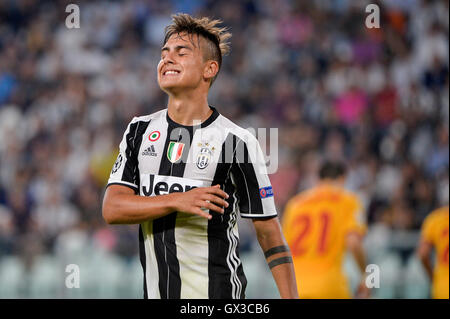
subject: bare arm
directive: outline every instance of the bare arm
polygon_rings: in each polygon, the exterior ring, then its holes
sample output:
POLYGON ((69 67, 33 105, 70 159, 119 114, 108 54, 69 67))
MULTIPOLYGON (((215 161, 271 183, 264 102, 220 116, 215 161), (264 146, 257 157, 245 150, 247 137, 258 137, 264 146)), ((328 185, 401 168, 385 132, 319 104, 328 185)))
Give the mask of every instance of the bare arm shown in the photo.
POLYGON ((358 267, 363 274, 365 273, 366 261, 364 249, 362 243, 362 236, 356 233, 352 232, 347 235, 346 239, 346 243, 347 247, 352 254, 358 266, 358 267))
POLYGON ((370 291, 366 284, 366 274, 365 270, 366 266, 366 259, 364 249, 362 243, 362 237, 359 233, 351 232, 346 236, 346 245, 348 250, 350 251, 354 258, 362 275, 355 297, 356 298, 368 298, 370 295, 370 291))
POLYGON ((102 213, 106 222, 110 224, 137 224, 147 220, 159 218, 169 214, 175 211, 179 211, 189 213, 211 219, 211 215, 200 208, 205 208, 219 213, 223 213, 223 206, 228 207, 228 203, 222 198, 228 198, 227 194, 221 190, 219 185, 208 187, 195 188, 187 192, 174 193, 149 197, 140 196, 136 195, 132 189, 128 187, 119 185, 111 185, 106 191, 103 201, 102 213))
POLYGON ((417 251, 417 255, 424 267, 430 279, 431 281, 433 277, 433 267, 431 259, 431 255, 432 249, 433 248, 432 244, 422 239, 419 244, 418 247, 417 251))
POLYGON ((291 255, 280 227, 279 221, 277 217, 273 217, 268 219, 254 219, 253 224, 255 228, 259 244, 267 256, 267 261, 271 267, 271 271, 278 288, 281 298, 285 299, 290 298, 298 298, 297 285, 291 255), (284 247, 288 249, 278 249, 275 247, 284 247))

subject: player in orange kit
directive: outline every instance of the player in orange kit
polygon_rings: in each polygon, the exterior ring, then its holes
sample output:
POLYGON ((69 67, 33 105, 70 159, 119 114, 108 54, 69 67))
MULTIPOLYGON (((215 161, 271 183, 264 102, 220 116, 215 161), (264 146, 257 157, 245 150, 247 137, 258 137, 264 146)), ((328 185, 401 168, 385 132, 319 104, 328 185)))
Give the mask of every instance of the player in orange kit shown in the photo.
MULTIPOLYGON (((322 165, 319 173, 320 177, 319 185, 292 198, 287 204, 283 218, 282 225, 286 240, 291 249, 295 270, 298 290, 300 298, 329 299, 336 299, 351 298, 352 296, 348 281, 342 269, 344 256, 347 249, 351 251, 362 273, 364 273, 366 264, 364 250, 362 246, 362 239, 366 229, 365 225, 361 220, 361 205, 356 195, 343 189, 346 175, 346 166, 338 162, 327 162, 322 165)), ((357 297, 368 297, 368 289, 363 278, 358 289, 357 297)))
POLYGON ((430 213, 423 222, 421 237, 418 248, 418 255, 428 274, 432 282, 432 297, 436 299, 449 299, 449 206, 445 206, 430 213), (433 246, 436 252, 436 262, 433 270, 431 258, 430 259, 433 246))

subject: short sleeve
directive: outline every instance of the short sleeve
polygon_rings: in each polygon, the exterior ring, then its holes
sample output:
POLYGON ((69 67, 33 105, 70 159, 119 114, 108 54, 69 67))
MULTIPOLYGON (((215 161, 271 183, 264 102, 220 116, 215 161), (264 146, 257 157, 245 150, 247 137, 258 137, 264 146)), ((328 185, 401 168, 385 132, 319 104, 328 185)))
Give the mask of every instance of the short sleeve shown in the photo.
POLYGON ((423 223, 421 231, 421 235, 422 239, 429 243, 433 244, 434 242, 434 232, 435 234, 434 227, 434 222, 433 215, 428 215, 430 216, 427 216, 423 223))
POLYGON ((130 187, 136 192, 139 190, 139 174, 137 156, 135 149, 135 144, 137 128, 138 123, 136 123, 134 118, 129 124, 124 134, 119 146, 119 153, 111 171, 107 186, 118 184, 130 187))
POLYGON ((267 172, 265 160, 260 146, 257 140, 252 134, 248 133, 241 140, 238 136, 231 171, 232 178, 236 189, 240 214, 241 217, 252 218, 256 218, 277 216, 277 213, 274 200, 274 193, 267 172))

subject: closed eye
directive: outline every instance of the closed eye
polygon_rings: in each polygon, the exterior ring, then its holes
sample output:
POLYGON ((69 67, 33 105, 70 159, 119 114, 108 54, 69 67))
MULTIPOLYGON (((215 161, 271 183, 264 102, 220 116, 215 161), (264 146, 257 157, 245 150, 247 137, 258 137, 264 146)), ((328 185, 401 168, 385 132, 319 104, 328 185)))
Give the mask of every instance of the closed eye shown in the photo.
MULTIPOLYGON (((193 49, 187 46, 179 45, 175 47, 175 51, 178 53, 178 56, 183 56, 187 55, 189 51, 193 51, 191 50, 193 49)), ((164 58, 169 50, 169 47, 166 47, 166 46, 161 49, 161 60, 164 59, 164 58)))

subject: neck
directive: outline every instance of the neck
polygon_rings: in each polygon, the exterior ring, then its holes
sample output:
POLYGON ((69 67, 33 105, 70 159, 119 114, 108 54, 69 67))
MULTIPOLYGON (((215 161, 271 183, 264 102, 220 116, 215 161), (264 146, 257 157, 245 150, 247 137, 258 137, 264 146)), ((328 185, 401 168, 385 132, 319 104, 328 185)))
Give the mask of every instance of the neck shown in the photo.
POLYGON ((344 187, 345 183, 345 181, 341 179, 320 179, 318 183, 319 186, 329 186, 340 187, 344 187))
POLYGON ((212 113, 207 100, 207 95, 195 94, 181 96, 169 95, 168 106, 168 114, 170 118, 174 121, 179 124, 188 126, 197 125, 205 121, 212 113))

